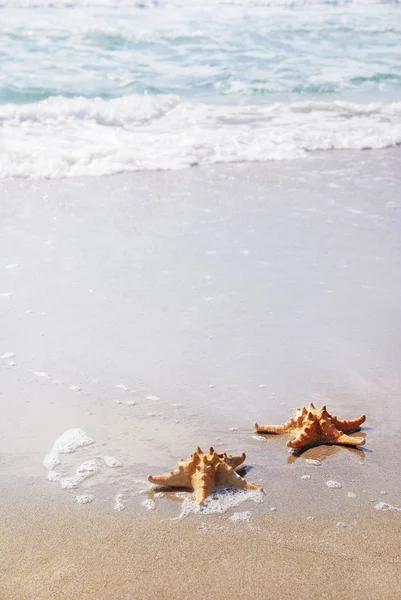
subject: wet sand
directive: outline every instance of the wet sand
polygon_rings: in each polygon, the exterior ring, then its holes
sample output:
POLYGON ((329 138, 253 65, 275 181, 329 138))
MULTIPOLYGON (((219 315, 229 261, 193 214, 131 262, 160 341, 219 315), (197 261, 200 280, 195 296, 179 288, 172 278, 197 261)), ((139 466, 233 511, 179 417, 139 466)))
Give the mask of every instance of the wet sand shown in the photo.
POLYGON ((0 491, 1 495, 0 544, 0 599, 196 597, 325 598, 396 598, 401 511, 375 510, 380 501, 401 508, 401 471, 395 445, 400 433, 401 273, 399 149, 376 152, 321 153, 306 160, 277 163, 226 165, 164 173, 140 173, 100 179, 1 182, 0 236, 3 252, 0 283, 1 359, 0 491), (265 487, 266 495, 262 504, 249 500, 221 515, 192 515, 179 521, 183 499, 170 494, 160 497, 147 488, 146 476, 171 470, 178 460, 200 446, 247 454, 247 479, 265 487), (288 454, 283 436, 265 438, 252 434, 254 421, 277 423, 287 420, 296 407, 311 401, 325 404, 342 419, 366 413, 365 447, 355 450, 328 446, 311 449, 298 458, 288 454), (71 477, 85 461, 96 462, 97 472, 74 489, 62 489, 57 481, 49 481, 42 461, 64 430, 80 426, 95 442, 62 457, 56 469, 60 477, 71 477), (78 494, 92 494, 93 502, 82 506, 75 502, 78 494), (103 456, 114 456, 123 466, 108 469, 103 456), (233 512, 248 512, 249 520, 231 522, 233 512), (123 497, 124 511, 114 511, 117 496, 123 497), (328 481, 337 481, 342 487, 328 488, 328 481))
POLYGON ((399 550, 400 518, 394 514, 361 514, 358 510, 349 515, 349 525, 345 528, 336 526, 330 519, 320 517, 313 521, 283 515, 279 512, 253 517, 248 521, 236 523, 220 516, 193 516, 181 521, 124 511, 120 513, 95 509, 94 505, 70 506, 56 498, 38 498, 31 494, 9 504, 2 503, 0 529, 3 550, 0 556, 0 597, 9 600, 36 600, 82 598, 101 600, 148 598, 267 598, 271 597, 309 599, 364 598, 395 599, 399 594, 399 575, 401 564, 399 550))

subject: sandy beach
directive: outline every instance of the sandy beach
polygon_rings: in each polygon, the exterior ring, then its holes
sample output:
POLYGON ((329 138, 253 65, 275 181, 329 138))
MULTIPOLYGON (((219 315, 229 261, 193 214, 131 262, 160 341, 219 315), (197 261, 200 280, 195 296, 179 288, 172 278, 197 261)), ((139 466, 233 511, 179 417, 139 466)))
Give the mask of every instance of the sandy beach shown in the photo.
POLYGON ((305 599, 368 598, 395 599, 399 594, 399 515, 352 512, 346 528, 333 527, 333 520, 321 518, 312 521, 284 516, 278 512, 237 523, 211 515, 204 517, 194 516, 184 521, 176 521, 124 511, 120 513, 96 509, 92 506, 67 506, 55 498, 46 500, 29 497, 2 507, 0 526, 2 544, 7 543, 7 552, 2 552, 0 559, 1 597, 13 600, 85 598, 101 600, 147 598, 268 598, 272 597, 305 599))
POLYGON ((173 598, 398 598, 400 591, 401 474, 397 446, 401 428, 400 379, 401 269, 399 148, 378 151, 317 153, 307 159, 268 163, 217 165, 191 169, 45 181, 1 180, 0 388, 0 598, 5 600, 173 598), (247 454, 246 479, 264 487, 264 498, 237 497, 224 512, 224 498, 216 500, 216 511, 193 513, 187 494, 159 494, 146 483, 147 474, 167 472, 198 446, 247 454), (368 415, 361 432, 367 442, 361 449, 320 446, 296 457, 287 452, 285 436, 255 437, 252 423, 281 423, 309 401, 326 405, 342 419, 368 415), (60 436, 72 428, 81 428, 94 442, 61 456, 53 481, 42 462, 60 436), (63 484, 89 463, 94 470, 73 488, 63 484), (91 498, 86 505, 76 501, 85 495, 91 498))

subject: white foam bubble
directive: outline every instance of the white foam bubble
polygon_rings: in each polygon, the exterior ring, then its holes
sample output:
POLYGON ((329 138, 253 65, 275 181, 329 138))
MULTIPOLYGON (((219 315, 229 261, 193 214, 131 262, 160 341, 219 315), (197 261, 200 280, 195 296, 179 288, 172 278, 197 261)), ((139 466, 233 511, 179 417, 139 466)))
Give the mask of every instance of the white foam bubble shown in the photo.
POLYGON ((356 498, 356 494, 352 492, 348 492, 347 495, 349 498, 356 498))
POLYGON ((78 487, 84 480, 93 475, 97 472, 98 468, 95 461, 88 461, 81 464, 74 475, 70 477, 62 477, 61 474, 51 469, 48 473, 48 479, 51 481, 55 481, 60 483, 62 489, 74 489, 78 487))
POLYGON ((346 527, 346 524, 343 522, 337 522, 336 527, 341 529, 346 527))
POLYGON ((233 508, 237 507, 246 501, 251 500, 259 503, 263 501, 264 497, 264 493, 260 491, 242 490, 235 488, 218 488, 212 495, 207 498, 203 505, 196 504, 194 500, 186 497, 182 505, 182 509, 178 519, 182 519, 191 514, 222 514, 233 508))
POLYGON ((11 352, 8 352, 4 353, 4 354, 0 356, 0 359, 7 359, 14 358, 15 356, 15 354, 11 352))
POLYGON ((148 500, 144 500, 141 504, 143 506, 147 509, 149 510, 153 510, 157 507, 156 506, 155 502, 151 499, 146 499, 148 500))
POLYGON ((236 522, 246 521, 250 519, 251 517, 251 512, 249 511, 245 511, 243 512, 237 512, 233 514, 230 518, 231 521, 236 522))
POLYGON ((77 448, 91 444, 94 442, 81 428, 73 428, 63 433, 54 443, 51 451, 46 456, 43 461, 43 466, 48 469, 52 469, 60 463, 60 454, 70 453, 76 450, 77 448))
POLYGON ((72 387, 71 385, 69 389, 73 391, 77 392, 81 391, 81 388, 79 386, 73 385, 72 387))
POLYGON ((89 461, 81 464, 78 468, 74 476, 59 479, 62 489, 74 489, 78 487, 84 480, 94 475, 98 470, 97 463, 93 461, 89 461))
POLYGON ((115 458, 111 456, 109 456, 105 455, 107 456, 102 456, 104 462, 107 467, 114 468, 120 467, 122 466, 122 462, 115 458))
POLYGON ((306 459, 306 463, 309 465, 316 466, 321 466, 321 461, 314 459, 306 459))
POLYGON ((126 401, 125 404, 129 406, 133 406, 137 404, 136 403, 135 401, 129 400, 130 401, 126 401))
POLYGON ((153 401, 158 401, 161 399, 157 396, 153 395, 150 395, 146 397, 146 400, 153 401))
POLYGON ((76 495, 75 498, 77 503, 82 504, 86 504, 91 502, 94 500, 94 496, 90 494, 87 494, 83 495, 76 495))
POLYGON ((122 391, 129 392, 135 392, 135 390, 131 390, 130 388, 123 384, 117 384, 113 386, 115 387, 113 388, 117 389, 121 389, 122 391))
POLYGON ((0 293, 0 297, 5 298, 7 298, 12 296, 12 292, 8 292, 6 293, 0 293))
POLYGON ((147 481, 139 479, 131 479, 131 482, 137 485, 141 486, 145 486, 146 488, 147 489, 143 491, 148 491, 148 485, 149 485, 147 481))
POLYGON ((302 474, 301 479, 306 480, 310 480, 311 478, 311 476, 309 475, 303 475, 302 474))
POLYGON ((327 482, 326 480, 326 486, 333 489, 337 489, 342 488, 342 484, 336 481, 332 480, 328 480, 327 482))
POLYGON ((176 492, 175 495, 176 498, 181 499, 187 499, 187 493, 185 492, 176 492))
POLYGON ((114 510, 119 511, 121 511, 125 509, 125 505, 124 505, 123 501, 125 498, 124 494, 120 494, 122 493, 116 495, 115 500, 114 506, 114 510))
POLYGON ((47 475, 47 479, 50 481, 54 481, 59 482, 61 479, 61 475, 57 472, 53 470, 49 470, 48 474, 47 475))
POLYGON ((390 511, 401 511, 401 507, 397 507, 383 502, 379 502, 373 507, 377 510, 390 511))
POLYGON ((35 371, 34 374, 34 375, 38 377, 50 379, 50 375, 46 372, 39 371, 35 371))

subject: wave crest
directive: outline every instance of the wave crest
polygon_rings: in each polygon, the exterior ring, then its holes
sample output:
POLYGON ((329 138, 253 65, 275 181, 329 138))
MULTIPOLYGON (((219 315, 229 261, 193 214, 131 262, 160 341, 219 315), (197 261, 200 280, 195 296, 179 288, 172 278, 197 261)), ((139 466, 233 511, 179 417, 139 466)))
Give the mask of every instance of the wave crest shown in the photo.
POLYGON ((176 169, 198 164, 245 161, 282 160, 301 157, 314 150, 383 148, 401 143, 401 102, 363 104, 339 101, 333 102, 314 101, 255 105, 219 105, 182 101, 176 96, 147 96, 135 95, 111 100, 55 97, 33 104, 0 106, 0 124, 2 132, 0 148, 0 178, 21 177, 44 178, 90 175, 96 176, 137 170, 176 169))

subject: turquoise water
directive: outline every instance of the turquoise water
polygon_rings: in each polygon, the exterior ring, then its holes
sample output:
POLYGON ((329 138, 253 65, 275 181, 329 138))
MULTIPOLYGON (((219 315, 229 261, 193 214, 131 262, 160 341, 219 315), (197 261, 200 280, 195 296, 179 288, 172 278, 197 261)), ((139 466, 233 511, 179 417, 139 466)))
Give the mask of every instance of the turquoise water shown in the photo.
POLYGON ((401 10, 396 6, 382 5, 349 7, 323 6, 284 8, 260 8, 249 6, 244 8, 221 6, 216 9, 125 9, 86 8, 60 9, 38 8, 21 10, 3 9, 0 30, 0 53, 2 64, 0 102, 32 102, 56 95, 112 98, 132 94, 176 94, 184 98, 259 97, 284 96, 289 99, 311 97, 381 97, 401 95, 401 10))
MULTIPOLYGON (((2 0, 0 31, 0 124, 4 138, 0 145, 0 176, 52 176, 78 174, 98 174, 142 168, 174 168, 207 161, 220 160, 248 160, 293 157, 310 150, 349 147, 381 147, 401 142, 401 15, 399 4, 349 3, 345 4, 305 3, 259 5, 245 0, 238 4, 211 1, 202 3, 163 4, 135 7, 125 3, 117 5, 83 6, 77 3, 64 7, 37 2, 31 7, 2 0), (107 126, 118 138, 123 128, 139 139, 138 148, 117 161, 104 160, 111 133, 102 131, 107 126), (63 163, 70 163, 71 170, 59 162, 52 172, 43 168, 54 153, 48 139, 57 134, 63 150, 63 163), (320 134, 306 140, 299 116, 301 111, 315 114, 311 121, 321 123, 320 134), (169 137, 168 145, 175 142, 177 153, 173 156, 155 152, 154 143, 160 134, 169 137), (276 134, 268 150, 259 139, 255 144, 255 133, 266 129, 276 134), (179 149, 173 135, 182 126, 181 139, 192 128, 191 142, 179 149), (103 148, 99 156, 93 156, 94 143, 87 126, 90 120, 93 125, 96 139, 103 148), (345 140, 351 113, 360 120, 361 110, 365 112, 357 127, 351 127, 351 138, 345 140), (32 143, 29 165, 19 149, 19 143, 32 143), (298 135, 280 144, 280 132, 290 128, 298 135), (196 147, 215 137, 217 128, 220 134, 199 156, 196 147), (249 152, 235 152, 229 146, 234 138, 234 145, 252 147, 249 152), (327 130, 327 118, 332 121, 340 135, 333 139, 333 129, 327 130), (153 148, 146 162, 140 160, 151 144, 153 148), (74 150, 73 138, 79 139, 80 155, 74 150), (381 122, 390 126, 388 132, 379 130, 381 122), (103 164, 97 171, 93 164, 98 158, 103 164), (365 111, 366 105, 373 102, 376 108, 365 111), (338 109, 337 101, 347 104, 338 109)), ((123 135, 119 142, 127 145, 123 135)))

